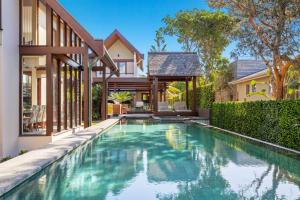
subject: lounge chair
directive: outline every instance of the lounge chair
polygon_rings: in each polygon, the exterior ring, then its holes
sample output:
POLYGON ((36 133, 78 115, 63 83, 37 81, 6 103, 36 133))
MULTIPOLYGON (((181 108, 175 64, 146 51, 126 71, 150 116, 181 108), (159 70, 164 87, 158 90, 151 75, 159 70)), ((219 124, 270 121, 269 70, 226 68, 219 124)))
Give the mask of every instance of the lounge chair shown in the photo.
POLYGON ((167 102, 158 102, 158 110, 159 112, 166 111, 171 111, 171 109, 169 107, 167 102))
POLYGON ((186 103, 184 102, 175 102, 174 107, 175 111, 178 112, 191 112, 191 110, 187 109, 186 103))
POLYGON ((139 109, 143 109, 144 105, 144 102, 142 101, 136 101, 136 103, 135 108, 139 109))

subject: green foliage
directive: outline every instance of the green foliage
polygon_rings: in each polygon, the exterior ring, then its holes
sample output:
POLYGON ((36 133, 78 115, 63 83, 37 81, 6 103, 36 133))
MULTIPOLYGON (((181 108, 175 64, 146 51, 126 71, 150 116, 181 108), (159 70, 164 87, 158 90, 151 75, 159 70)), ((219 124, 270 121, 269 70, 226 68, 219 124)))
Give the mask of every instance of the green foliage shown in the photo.
POLYGON ((229 130, 244 134, 264 141, 294 149, 300 151, 300 100, 285 100, 283 101, 262 101, 252 102, 236 103, 232 102, 228 103, 214 103, 212 106, 212 112, 211 121, 212 125, 229 130))
POLYGON ((110 99, 111 99, 120 103, 124 103, 124 102, 132 100, 132 98, 133 98, 131 93, 129 92, 113 92, 112 94, 111 92, 110 99))
POLYGON ((10 156, 7 157, 3 158, 0 160, 0 163, 4 162, 13 158, 10 156))
MULTIPOLYGON (((197 107, 202 109, 206 109, 211 108, 213 103, 215 99, 215 97, 214 88, 212 84, 209 85, 201 86, 197 88, 196 92, 197 96, 197 107)), ((192 91, 189 91, 189 102, 192 102, 192 97, 193 99, 192 92, 192 91)))
POLYGON ((19 152, 19 156, 20 155, 24 154, 28 152, 28 150, 22 150, 19 152))
POLYGON ((92 91, 92 105, 93 103, 92 110, 92 116, 93 120, 99 120, 101 115, 100 111, 101 101, 102 92, 102 88, 100 84, 96 84, 98 85, 93 86, 92 91))
POLYGON ((156 35, 154 40, 155 44, 151 46, 150 52, 165 52, 167 47, 165 40, 163 36, 162 29, 161 29, 157 31, 156 30, 156 35))
POLYGON ((196 51, 199 55, 203 70, 204 70, 207 80, 211 78, 211 74, 213 70, 215 70, 222 59, 221 55, 225 48, 230 43, 230 39, 231 33, 235 25, 236 21, 232 17, 225 13, 221 11, 213 12, 209 11, 197 10, 196 9, 191 11, 182 11, 178 12, 174 18, 169 16, 165 17, 162 21, 165 23, 165 27, 163 29, 165 34, 172 36, 176 36, 179 43, 183 45, 183 50, 189 52, 196 51))

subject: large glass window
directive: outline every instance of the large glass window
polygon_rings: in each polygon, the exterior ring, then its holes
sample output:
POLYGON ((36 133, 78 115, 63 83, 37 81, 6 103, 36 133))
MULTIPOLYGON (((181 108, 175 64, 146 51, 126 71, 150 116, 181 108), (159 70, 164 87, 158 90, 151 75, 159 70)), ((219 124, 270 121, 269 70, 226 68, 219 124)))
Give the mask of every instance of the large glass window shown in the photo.
POLYGON ((41 2, 37 0, 22 0, 22 42, 21 40, 22 45, 46 45, 46 9, 45 5, 41 2))
POLYGON ((45 64, 46 56, 23 56, 22 59, 22 92, 23 102, 22 100, 23 133, 24 135, 29 134, 40 135, 44 135, 46 132, 46 72, 45 68, 46 62, 45 64))

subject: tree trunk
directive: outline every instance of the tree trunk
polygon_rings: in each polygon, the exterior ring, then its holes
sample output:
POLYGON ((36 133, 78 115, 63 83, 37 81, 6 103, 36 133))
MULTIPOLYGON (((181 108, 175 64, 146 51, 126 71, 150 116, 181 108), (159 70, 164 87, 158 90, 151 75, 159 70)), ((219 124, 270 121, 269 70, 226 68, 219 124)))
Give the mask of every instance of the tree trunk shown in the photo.
POLYGON ((282 80, 284 80, 282 77, 281 79, 277 80, 279 79, 276 79, 276 92, 275 90, 276 94, 276 100, 282 100, 284 97, 284 91, 283 91, 284 89, 283 84, 284 86, 284 81, 282 80))

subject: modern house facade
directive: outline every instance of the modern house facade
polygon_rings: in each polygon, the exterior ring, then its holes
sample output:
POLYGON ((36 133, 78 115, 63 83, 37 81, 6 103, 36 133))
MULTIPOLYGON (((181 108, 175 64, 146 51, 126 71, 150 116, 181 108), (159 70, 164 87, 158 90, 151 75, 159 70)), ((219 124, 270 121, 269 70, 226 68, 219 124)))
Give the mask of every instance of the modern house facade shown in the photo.
POLYGON ((119 76, 118 69, 106 49, 102 40, 96 40, 55 0, 1 0, 0 25, 0 138, 0 158, 8 156, 16 156, 21 149, 29 150, 50 143, 56 135, 82 127, 88 127, 91 123, 91 105, 90 101, 91 87, 91 76, 92 66, 98 66, 109 70, 110 75, 119 76))

